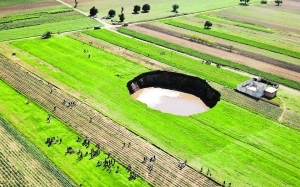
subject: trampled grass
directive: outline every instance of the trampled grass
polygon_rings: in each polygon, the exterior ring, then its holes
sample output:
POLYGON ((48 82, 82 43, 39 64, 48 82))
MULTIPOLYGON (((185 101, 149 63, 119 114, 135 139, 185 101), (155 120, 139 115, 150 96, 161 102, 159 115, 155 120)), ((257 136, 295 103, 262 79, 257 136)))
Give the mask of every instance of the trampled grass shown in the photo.
MULTIPOLYGON (((204 113, 187 117, 175 116, 150 109, 130 97, 125 83, 141 73, 149 70, 135 63, 118 56, 90 46, 84 45, 80 42, 63 36, 52 38, 48 40, 33 39, 24 41, 17 41, 12 44, 36 56, 60 70, 55 72, 44 64, 31 64, 71 87, 76 88, 85 98, 92 98, 103 106, 99 110, 111 118, 140 135, 164 150, 182 159, 187 159, 189 164, 198 169, 204 165, 204 172, 209 167, 215 179, 221 181, 226 180, 232 182, 234 186, 270 186, 279 185, 296 186, 300 185, 300 175, 299 168, 300 154, 297 146, 300 142, 300 133, 279 124, 262 116, 221 100, 213 109, 204 113), (91 54, 91 58, 87 58, 87 54, 91 54), (83 53, 84 48, 89 53, 83 53), (115 74, 122 75, 121 79, 115 74)), ((132 39, 130 43, 132 48, 141 48, 132 39)))
MULTIPOLYGON (((85 33, 109 42, 127 49, 149 57, 185 71, 198 76, 205 79, 233 88, 238 84, 243 81, 248 79, 246 76, 235 74, 227 70, 219 69, 214 66, 209 66, 202 63, 201 61, 193 59, 181 54, 173 53, 171 51, 146 43, 123 36, 112 32, 107 30, 95 31, 90 30, 83 33, 85 33), (160 52, 165 52, 165 55, 161 55, 160 52)), ((156 44, 173 49, 174 45, 165 41, 157 39, 156 44)), ((201 54, 203 58, 210 60, 222 60, 218 58, 212 59, 212 56, 204 54, 201 54)), ((177 50, 178 46, 177 44, 175 51, 176 50, 180 51, 181 49, 185 49, 184 46, 177 50)))
POLYGON ((242 37, 236 36, 231 34, 219 32, 212 29, 208 30, 209 29, 204 29, 203 27, 195 26, 183 23, 174 20, 168 19, 170 20, 162 20, 161 22, 175 26, 179 27, 198 32, 229 40, 245 44, 259 48, 271 51, 289 56, 296 58, 300 58, 300 52, 294 51, 288 49, 275 46, 265 43, 260 42, 242 37))
MULTIPOLYGON (((122 27, 118 29, 120 32, 149 42, 168 48, 193 56, 214 62, 226 66, 232 67, 254 75, 259 75, 260 77, 264 77, 268 79, 293 88, 300 90, 300 82, 295 81, 273 74, 272 74, 265 72, 246 66, 242 64, 235 63, 235 62, 223 59, 194 50, 187 47, 184 47, 180 45, 167 42, 158 38, 157 38, 137 32, 124 28, 123 29, 122 27)), ((233 74, 232 72, 229 73, 233 74)), ((235 85, 234 87, 231 88, 235 88, 235 85)), ((87 33, 89 32, 88 30, 87 33)))
MULTIPOLYGON (((78 184, 83 184, 83 186, 89 187, 98 186, 149 186, 146 182, 140 178, 130 182, 128 179, 129 174, 126 172, 126 168, 116 162, 110 174, 105 170, 103 170, 103 165, 99 168, 95 167, 98 160, 104 160, 107 156, 102 150, 99 156, 89 161, 89 156, 85 157, 80 161, 77 161, 78 154, 69 155, 65 156, 64 154, 68 145, 76 149, 80 148, 85 154, 85 148, 81 144, 76 142, 78 134, 73 129, 54 118, 48 124, 46 121, 48 114, 44 109, 32 102, 27 105, 26 106, 27 98, 20 94, 2 81, 0 81, 0 90, 1 88, 0 101, 1 105, 0 110, 0 114, 7 119, 38 148, 44 152, 46 156, 64 172, 78 184), (49 137, 55 137, 57 136, 63 139, 60 145, 55 144, 49 148, 45 143, 46 139, 49 137), (120 166, 120 173, 115 173, 117 166, 120 166)), ((89 149, 90 152, 91 147, 95 147, 93 144, 89 149)), ((45 167, 50 167, 50 165, 45 165, 45 167)))

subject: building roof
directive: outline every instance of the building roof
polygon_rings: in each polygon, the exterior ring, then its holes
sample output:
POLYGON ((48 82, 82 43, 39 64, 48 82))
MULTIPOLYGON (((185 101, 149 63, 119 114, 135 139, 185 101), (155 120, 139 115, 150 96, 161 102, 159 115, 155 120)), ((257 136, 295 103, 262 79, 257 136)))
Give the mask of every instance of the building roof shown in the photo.
POLYGON ((273 93, 277 91, 277 89, 273 87, 266 87, 268 88, 264 91, 271 93, 273 93))

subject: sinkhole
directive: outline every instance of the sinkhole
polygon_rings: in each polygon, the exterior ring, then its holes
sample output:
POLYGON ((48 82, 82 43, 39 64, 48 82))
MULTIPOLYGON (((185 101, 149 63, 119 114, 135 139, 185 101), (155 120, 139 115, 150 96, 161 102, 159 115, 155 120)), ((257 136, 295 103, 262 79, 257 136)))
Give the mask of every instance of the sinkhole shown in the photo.
POLYGON ((131 96, 135 99, 145 104, 152 109, 159 110, 165 113, 170 113, 175 115, 184 116, 188 116, 204 112, 214 107, 220 99, 220 93, 216 90, 211 87, 206 81, 200 78, 183 74, 173 72, 165 71, 158 71, 160 70, 144 73, 139 75, 127 83, 127 87, 131 96))

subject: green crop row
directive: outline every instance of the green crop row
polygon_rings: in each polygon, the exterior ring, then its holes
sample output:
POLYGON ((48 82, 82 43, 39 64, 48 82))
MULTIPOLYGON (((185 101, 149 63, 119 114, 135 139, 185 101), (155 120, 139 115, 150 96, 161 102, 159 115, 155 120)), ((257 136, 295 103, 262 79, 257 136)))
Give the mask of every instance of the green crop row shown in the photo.
POLYGON ((80 19, 70 20, 57 22, 49 23, 27 27, 17 28, 8 30, 4 30, 0 31, 0 41, 4 41, 9 40, 23 38, 36 36, 40 36, 46 32, 47 31, 49 31, 53 33, 59 32, 63 32, 77 30, 91 28, 97 26, 101 26, 101 24, 92 19, 91 19, 83 17, 80 19))
MULTIPOLYGON (((77 137, 80 136, 76 131, 69 126, 64 124, 60 121, 53 117, 50 123, 45 122, 48 115, 48 112, 43 108, 32 101, 27 105, 24 104, 28 99, 2 81, 0 81, 0 87, 1 91, 0 98, 1 105, 0 112, 7 120, 11 121, 13 126, 32 142, 26 149, 31 150, 37 149, 44 152, 44 154, 38 154, 34 155, 37 160, 39 156, 41 160, 47 157, 51 160, 47 162, 42 162, 41 165, 51 171, 52 170, 59 177, 60 173, 67 175, 78 184, 83 184, 83 186, 134 186, 148 186, 150 185, 139 177, 134 181, 128 181, 128 174, 125 167, 118 162, 112 167, 113 171, 110 173, 103 169, 103 165, 100 167, 95 167, 98 160, 103 160, 108 157, 102 148, 100 155, 96 158, 89 161, 89 157, 85 157, 80 161, 77 160, 78 156, 77 154, 65 155, 66 148, 70 146, 77 150, 80 148, 83 152, 88 151, 89 153, 91 149, 95 149, 95 144, 91 144, 89 148, 86 148, 76 141, 77 137), (62 143, 49 147, 45 144, 45 140, 49 137, 57 137, 62 138, 62 143), (116 166, 120 167, 120 172, 115 174, 116 166), (55 168, 49 168, 54 164, 58 166, 55 168), (54 163, 51 166, 51 161, 54 163)), ((65 182, 62 186, 77 186, 75 185, 69 185, 65 182)), ((64 179, 60 177, 61 182, 64 179)))
POLYGON ((160 22, 167 24, 186 29, 190 30, 209 35, 225 39, 244 44, 248 45, 267 50, 278 53, 297 58, 300 58, 300 53, 295 51, 290 51, 292 50, 282 48, 275 46, 270 45, 240 37, 228 34, 206 29, 199 27, 194 26, 182 23, 172 20, 168 19, 170 20, 163 20, 160 22))
POLYGON ((140 33, 139 33, 122 27, 118 30, 123 33, 152 43, 184 53, 203 59, 215 62, 225 66, 227 66, 247 72, 257 76, 264 77, 266 78, 293 88, 300 90, 300 82, 294 81, 283 77, 268 73, 240 64, 227 60, 222 59, 208 54, 202 53, 198 51, 176 44, 168 42, 165 41, 151 36, 140 33))
MULTIPOLYGON (((209 167, 215 179, 219 181, 230 181, 236 186, 260 186, 269 187, 274 185, 281 186, 299 186, 300 182, 299 166, 300 160, 298 146, 300 142, 299 132, 278 124, 275 120, 266 119, 263 115, 245 109, 221 100, 214 108, 203 113, 190 116, 178 116, 150 109, 144 104, 133 99, 128 93, 126 86, 127 82, 139 74, 150 71, 139 63, 128 60, 122 56, 123 50, 112 53, 106 51, 89 45, 84 45, 80 42, 65 36, 51 38, 47 40, 33 39, 12 42, 13 45, 42 60, 45 63, 40 63, 36 60, 29 61, 22 57, 18 56, 42 72, 45 77, 52 77, 63 84, 66 89, 72 87, 79 93, 81 98, 91 99, 93 106, 110 118, 136 133, 161 149, 181 159, 187 159, 192 167, 199 169, 203 166, 205 171, 209 167), (88 54, 83 52, 88 49, 88 54), (260 177, 268 174, 268 177, 260 177), (89 53, 91 57, 87 58, 89 53), (121 77, 116 76, 118 73, 121 77)), ((165 58, 172 62, 190 65, 189 61, 193 61, 195 65, 203 66, 210 69, 212 75, 216 71, 224 74, 224 79, 228 78, 226 72, 214 67, 205 65, 188 57, 188 61, 176 54, 158 47, 152 48, 149 44, 102 29, 88 31, 90 35, 119 44, 130 50, 142 48, 140 53, 150 57, 163 51, 166 55, 160 55, 161 59, 165 58)), ((5 98, 0 103, 4 105, 14 99, 17 106, 26 106, 15 96, 4 93, 5 98)), ((51 128, 46 129, 61 132, 51 124, 51 128)), ((33 130, 26 125, 26 128, 22 127, 23 130, 33 130)), ((101 41, 94 39, 88 39, 96 43, 101 41)), ((42 125, 38 121, 33 124, 42 125)), ((222 77, 219 73, 214 75, 222 77)), ((194 65, 194 69, 199 68, 194 65)), ((12 110, 8 112, 18 112, 12 110)))
MULTIPOLYGON (((47 173, 40 173, 47 177, 52 176, 50 177, 55 177, 61 184, 61 186, 74 186, 75 184, 73 181, 52 162, 46 156, 43 152, 34 145, 11 124, 4 120, 2 116, 0 114, 0 126, 4 128, 6 133, 1 135, 4 136, 9 136, 9 138, 13 137, 14 138, 9 140, 12 142, 16 142, 21 144, 22 146, 21 151, 22 149, 22 151, 21 155, 17 155, 11 154, 14 152, 9 152, 9 157, 18 157, 18 161, 17 163, 11 163, 14 165, 22 166, 24 165, 19 163, 18 162, 22 162, 24 158, 21 157, 26 157, 27 160, 30 154, 29 158, 31 157, 37 160, 40 164, 41 165, 34 166, 34 168, 28 166, 28 170, 25 174, 20 170, 16 170, 22 175, 28 176, 24 178, 30 177, 31 176, 27 174, 33 169, 38 170, 38 172, 45 171, 43 172, 47 171, 47 173)), ((7 178, 5 179, 4 180, 10 181, 9 180, 11 179, 7 178)), ((46 185, 42 182, 41 186, 42 185, 46 185)), ((25 163, 24 163, 25 166, 27 164, 25 163)), ((0 83, 3 84, 2 81, 0 83)), ((0 88, 4 89, 3 87, 0 88)), ((1 161, 1 156, 0 159, 1 161)))
POLYGON ((65 9, 60 9, 48 11, 44 12, 46 11, 41 12, 26 14, 20 14, 9 16, 5 16, 7 17, 0 18, 0 24, 5 23, 7 23, 15 21, 28 19, 39 18, 48 14, 55 14, 59 13, 70 12, 74 11, 73 9, 69 8, 63 8, 65 9))
POLYGON ((209 20, 212 21, 214 21, 227 24, 233 25, 246 28, 263 32, 268 33, 273 33, 271 34, 275 33, 274 31, 267 29, 266 28, 251 24, 243 23, 237 21, 225 19, 217 17, 214 17, 203 14, 197 14, 196 17, 209 20))
MULTIPOLYGON (((205 65, 200 60, 192 59, 184 55, 175 53, 169 50, 158 47, 153 45, 129 38, 113 32, 104 29, 98 32, 92 31, 85 31, 84 33, 109 42, 113 44, 127 49, 151 58, 169 65, 183 70, 187 72, 217 83, 227 86, 231 88, 235 88, 237 84, 246 80, 247 80, 247 77, 242 75, 236 74, 224 69, 220 69, 213 66, 205 65), (166 55, 160 55, 162 51, 166 55)), ((161 41, 165 47, 172 48, 173 44, 161 40, 161 41)), ((124 31, 127 29, 120 29, 120 31, 124 31)), ((155 42, 159 45, 161 43, 155 42)))
POLYGON ((47 23, 56 23, 62 21, 72 21, 74 20, 83 18, 84 17, 80 14, 74 11, 71 12, 69 11, 65 12, 62 12, 54 14, 45 12, 45 14, 41 13, 29 15, 25 18, 27 19, 17 19, 17 20, 4 23, 0 24, 0 30, 7 30, 17 28, 26 27, 44 24, 47 23))

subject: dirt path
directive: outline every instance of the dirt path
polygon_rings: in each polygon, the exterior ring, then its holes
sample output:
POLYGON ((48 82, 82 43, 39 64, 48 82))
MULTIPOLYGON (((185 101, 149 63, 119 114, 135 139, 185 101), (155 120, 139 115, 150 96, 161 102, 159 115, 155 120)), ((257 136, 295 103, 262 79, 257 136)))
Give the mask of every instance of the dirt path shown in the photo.
POLYGON ((282 101, 283 105, 283 111, 281 115, 278 120, 280 123, 283 119, 284 114, 286 111, 286 105, 284 101, 281 97, 278 98, 282 101))
POLYGON ((187 46, 192 49, 205 53, 225 59, 233 61, 256 69, 277 75, 293 80, 298 81, 300 81, 300 74, 295 72, 278 67, 267 64, 250 58, 245 57, 235 54, 218 49, 212 47, 206 46, 179 38, 158 32, 144 28, 136 26, 130 26, 129 29, 149 35, 155 37, 162 39, 166 41, 174 43, 183 46, 187 46))

